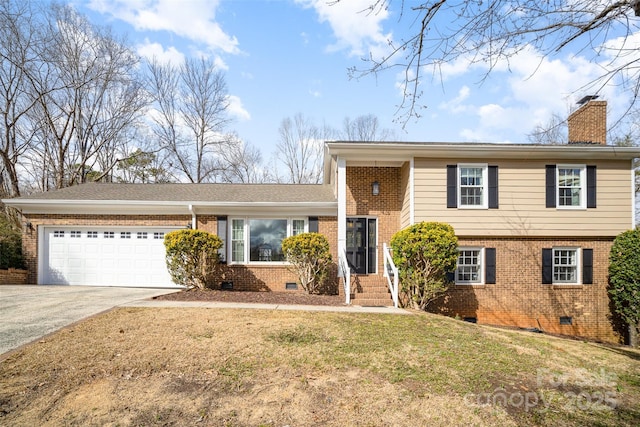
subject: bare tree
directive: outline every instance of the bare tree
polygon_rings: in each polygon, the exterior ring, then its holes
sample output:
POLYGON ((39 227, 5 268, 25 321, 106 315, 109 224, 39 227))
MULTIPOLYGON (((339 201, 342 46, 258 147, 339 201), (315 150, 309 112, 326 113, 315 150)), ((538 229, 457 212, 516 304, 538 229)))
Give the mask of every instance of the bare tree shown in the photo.
POLYGON ((258 183, 265 182, 268 178, 265 171, 262 167, 262 154, 258 148, 250 144, 243 141, 235 135, 230 135, 226 142, 219 147, 218 154, 221 166, 221 171, 219 175, 219 181, 231 183, 258 183))
POLYGON ((154 124, 154 131, 162 147, 170 152, 175 161, 174 167, 190 182, 197 183, 214 181, 221 168, 216 155, 218 147, 227 141, 228 137, 223 131, 230 120, 227 114, 229 102, 224 74, 209 60, 199 60, 188 60, 181 66, 159 63, 156 59, 150 62, 148 68, 149 74, 147 86, 155 107, 154 124))
POLYGON ((44 16, 42 24, 43 38, 38 54, 38 73, 33 75, 29 89, 30 95, 37 101, 28 113, 29 123, 24 126, 24 132, 32 137, 27 167, 34 173, 41 172, 40 183, 41 189, 60 188, 105 176, 117 163, 117 155, 122 145, 128 142, 125 136, 138 121, 146 103, 137 73, 138 58, 122 41, 115 38, 107 28, 95 26, 69 6, 53 4, 44 16))
POLYGON ((362 12, 375 14, 387 9, 392 3, 400 4, 399 20, 406 22, 411 29, 409 38, 389 41, 389 50, 383 57, 367 56, 365 67, 351 67, 350 74, 354 77, 391 70, 400 70, 404 74, 403 87, 404 98, 397 113, 405 124, 411 117, 420 118, 422 89, 420 85, 423 79, 439 74, 443 64, 459 60, 469 63, 485 63, 489 74, 500 61, 507 63, 521 51, 533 47, 546 56, 555 54, 570 46, 595 60, 604 57, 611 58, 603 67, 602 75, 589 89, 593 93, 606 84, 614 80, 630 92, 633 104, 637 100, 640 89, 640 51, 629 43, 615 45, 606 42, 614 34, 626 39, 638 29, 636 18, 640 13, 638 1, 564 0, 539 1, 535 0, 480 0, 458 1, 432 0, 413 3, 389 0, 371 0, 370 5, 362 12))
POLYGON ((381 128, 377 116, 371 114, 359 116, 352 120, 349 117, 345 117, 339 138, 350 141, 366 141, 370 142, 375 141, 386 141, 397 140, 398 138, 394 131, 386 128, 381 128))
POLYGON ((335 131, 326 126, 318 127, 309 119, 298 113, 292 118, 284 118, 279 128, 280 139, 276 146, 277 159, 274 173, 276 182, 286 182, 298 184, 316 184, 322 182, 322 168, 324 141, 331 138, 335 131))
POLYGON ((537 125, 534 129, 528 136, 529 142, 537 144, 560 144, 567 143, 568 139, 568 131, 566 119, 556 113, 553 113, 549 121, 544 125, 537 125))
POLYGON ((0 51, 0 115, 0 154, 2 169, 0 176, 3 185, 0 187, 3 195, 13 197, 20 196, 20 184, 18 174, 18 164, 23 154, 28 150, 31 139, 21 128, 22 123, 27 119, 26 115, 38 101, 38 94, 33 93, 33 81, 38 70, 38 50, 43 40, 38 30, 39 25, 29 3, 21 3, 4 0, 0 2, 0 37, 2 44, 0 51))

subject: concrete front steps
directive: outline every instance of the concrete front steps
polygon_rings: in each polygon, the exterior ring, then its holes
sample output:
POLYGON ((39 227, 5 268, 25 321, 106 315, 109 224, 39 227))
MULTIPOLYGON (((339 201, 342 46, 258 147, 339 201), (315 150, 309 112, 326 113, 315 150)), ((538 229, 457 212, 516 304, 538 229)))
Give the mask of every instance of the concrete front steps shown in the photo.
POLYGON ((363 306, 393 306, 393 302, 389 288, 387 284, 386 278, 373 276, 352 276, 351 303, 352 305, 363 306))

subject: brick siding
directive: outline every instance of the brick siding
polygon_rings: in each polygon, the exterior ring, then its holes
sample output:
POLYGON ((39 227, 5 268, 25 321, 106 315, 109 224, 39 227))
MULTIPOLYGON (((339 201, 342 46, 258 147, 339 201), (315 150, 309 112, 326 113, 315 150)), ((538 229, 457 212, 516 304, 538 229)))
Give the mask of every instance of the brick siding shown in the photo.
POLYGON ((555 240, 548 239, 460 239, 459 246, 491 247, 496 249, 496 284, 476 285, 452 285, 446 296, 435 303, 432 310, 451 316, 476 318, 478 323, 541 329, 547 332, 566 335, 581 336, 608 342, 619 342, 622 337, 611 321, 607 290, 608 282, 608 260, 612 239, 555 240), (542 284, 542 249, 556 246, 593 248, 593 284, 577 285, 556 285, 542 284), (560 316, 572 316, 572 325, 560 325, 560 316))
POLYGON ((27 277, 28 273, 27 270, 10 268, 5 270, 0 270, 0 285, 25 285, 27 282, 27 277))
POLYGON ((572 113, 567 120, 568 126, 568 143, 591 143, 606 144, 606 140, 607 126, 606 121, 607 115, 606 113, 607 105, 606 101, 598 101, 590 100, 572 113))
MULTIPOLYGON (((190 215, 67 215, 25 215, 24 221, 32 223, 32 229, 23 232, 23 250, 27 270, 25 274, 27 283, 37 283, 38 249, 37 245, 38 227, 48 226, 132 226, 178 227, 183 228, 190 224, 192 219, 190 215)), ((242 290, 265 291, 285 291, 287 282, 297 282, 295 275, 288 270, 286 266, 269 264, 262 265, 255 264, 251 265, 225 265, 221 267, 220 281, 233 281, 233 289, 242 290)), ((332 252, 333 260, 337 259, 337 226, 335 217, 319 217, 319 232, 325 235, 329 241, 332 252)), ((197 228, 216 234, 217 230, 216 216, 210 215, 197 216, 197 228)), ((337 279, 327 284, 327 293, 338 293, 337 279)), ((337 266, 332 268, 332 278, 336 277, 337 266)))
POLYGON ((392 236, 400 229, 400 213, 402 208, 401 169, 393 167, 346 167, 346 215, 350 217, 368 217, 377 218, 377 270, 380 274, 364 275, 358 275, 354 280, 355 296, 357 300, 357 292, 368 286, 376 287, 385 286, 387 282, 382 278, 383 264, 383 243, 389 243, 392 236), (378 196, 372 195, 372 185, 373 181, 378 181, 380 190, 378 196))

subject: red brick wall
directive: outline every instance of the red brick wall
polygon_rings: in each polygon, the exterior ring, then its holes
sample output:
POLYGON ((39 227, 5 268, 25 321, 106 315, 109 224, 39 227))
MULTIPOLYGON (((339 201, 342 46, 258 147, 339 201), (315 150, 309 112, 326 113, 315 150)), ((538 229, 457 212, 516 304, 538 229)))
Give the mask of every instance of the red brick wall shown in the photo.
POLYGON ((607 112, 607 101, 596 101, 592 100, 583 105, 572 113, 568 118, 568 143, 593 143, 606 144, 606 140, 607 126, 606 122, 607 112))
POLYGON ((384 167, 347 167, 346 176, 346 215, 352 217, 365 216, 378 218, 378 240, 380 256, 383 242, 388 242, 399 229, 400 217, 400 210, 402 209, 400 168, 384 167), (378 181, 380 185, 380 193, 376 196, 372 195, 372 181, 378 181))
MULTIPOLYGON (((250 265, 224 265, 221 269, 220 281, 233 281, 233 290, 270 291, 286 291, 286 282, 297 282, 297 277, 284 265, 252 264, 250 265)), ((335 217, 319 217, 318 222, 319 233, 324 235, 329 242, 333 259, 337 260, 337 225, 335 217)), ((217 233, 217 223, 216 216, 204 215, 198 217, 198 228, 213 233, 217 233)), ((337 280, 333 280, 327 287, 326 292, 333 294, 338 293, 338 287, 337 280)), ((332 279, 336 277, 337 267, 333 266, 331 274, 332 279)), ((299 287, 298 292, 304 291, 299 287)))
MULTIPOLYGON (((31 222, 33 229, 23 232, 23 251, 27 268, 26 279, 27 283, 37 283, 38 249, 37 245, 38 227, 55 225, 134 226, 177 226, 182 228, 191 223, 191 215, 129 215, 30 215, 24 217, 25 221, 31 222)), ((285 266, 279 265, 236 265, 224 266, 221 270, 221 280, 234 282, 234 289, 243 290, 270 291, 284 291, 287 282, 296 282, 296 277, 285 266)), ((319 232, 325 235, 329 241, 333 258, 337 260, 337 226, 335 217, 319 217, 319 232)), ((197 228, 216 234, 217 230, 216 216, 210 215, 197 216, 197 228)), ((329 285, 329 291, 338 292, 337 282, 329 285)), ((332 273, 334 278, 337 266, 332 273)))
POLYGON ((478 285, 453 285, 444 298, 438 301, 432 309, 445 315, 477 318, 478 323, 522 327, 541 327, 545 332, 586 337, 609 342, 619 342, 621 338, 610 322, 609 298, 607 293, 608 259, 612 241, 604 240, 500 239, 460 239, 459 246, 496 247, 496 284, 478 285), (554 285, 542 284, 542 249, 555 246, 593 248, 593 285, 554 285), (572 316, 573 325, 559 325, 560 316, 572 316))
POLYGON ((0 270, 0 285, 23 285, 27 283, 27 272, 26 270, 10 268, 6 270, 0 270))
POLYGON ((380 274, 374 275, 361 275, 358 279, 362 285, 381 283, 383 267, 383 243, 389 243, 392 236, 400 229, 400 214, 402 207, 401 174, 401 169, 393 167, 346 167, 346 215, 352 217, 377 217, 378 247, 377 254, 378 262, 377 270, 380 274), (378 196, 372 195, 372 185, 373 181, 379 181, 380 191, 378 196))

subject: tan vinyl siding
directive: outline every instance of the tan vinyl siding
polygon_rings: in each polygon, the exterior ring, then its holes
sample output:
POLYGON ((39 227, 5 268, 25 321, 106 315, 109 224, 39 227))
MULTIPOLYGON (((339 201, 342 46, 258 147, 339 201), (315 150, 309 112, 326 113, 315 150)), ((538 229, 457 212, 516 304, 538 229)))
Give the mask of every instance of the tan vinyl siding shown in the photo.
POLYGON ((631 161, 590 161, 585 164, 597 166, 597 209, 558 209, 545 207, 545 164, 567 164, 567 161, 554 161, 502 160, 488 163, 499 167, 499 209, 446 209, 446 164, 474 163, 473 159, 448 160, 444 159, 416 159, 414 175, 415 183, 415 221, 444 221, 450 223, 459 236, 614 236, 632 227, 631 161))
POLYGON ((402 229, 408 227, 411 223, 411 214, 410 210, 411 206, 410 199, 411 201, 411 187, 409 182, 410 178, 410 162, 405 162, 401 169, 401 183, 402 205, 400 217, 400 226, 402 229))

